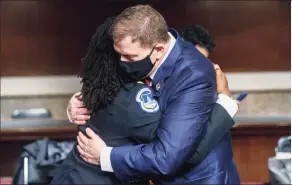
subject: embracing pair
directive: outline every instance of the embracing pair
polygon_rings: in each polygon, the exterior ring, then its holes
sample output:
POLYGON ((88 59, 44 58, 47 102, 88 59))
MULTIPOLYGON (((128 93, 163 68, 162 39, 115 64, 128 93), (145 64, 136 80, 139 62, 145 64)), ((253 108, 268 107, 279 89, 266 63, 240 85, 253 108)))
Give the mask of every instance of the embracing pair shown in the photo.
POLYGON ((68 115, 72 122, 79 125, 78 129, 77 144, 64 162, 56 171, 52 184, 119 184, 123 183, 140 184, 146 184, 150 179, 155 184, 240 184, 239 177, 233 158, 231 138, 229 131, 234 124, 233 117, 238 109, 237 103, 231 98, 226 77, 219 67, 211 62, 193 44, 182 39, 176 30, 168 28, 166 22, 159 12, 147 5, 137 5, 126 9, 115 18, 108 18, 104 24, 100 25, 91 40, 87 53, 82 62, 82 69, 79 75, 82 79, 82 86, 81 93, 75 94, 70 101, 68 108, 68 115))

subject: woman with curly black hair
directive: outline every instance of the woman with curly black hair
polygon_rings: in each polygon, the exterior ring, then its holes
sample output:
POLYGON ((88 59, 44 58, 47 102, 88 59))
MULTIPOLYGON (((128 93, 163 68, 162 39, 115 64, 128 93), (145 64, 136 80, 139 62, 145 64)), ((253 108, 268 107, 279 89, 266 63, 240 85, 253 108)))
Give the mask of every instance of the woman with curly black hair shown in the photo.
MULTIPOLYGON (((118 72, 120 65, 120 59, 118 54, 114 51, 111 33, 111 27, 115 18, 108 18, 103 24, 99 26, 92 38, 86 55, 82 60, 82 67, 79 75, 82 79, 82 85, 81 94, 84 105, 92 114, 90 119, 85 124, 78 127, 79 131, 86 135, 85 129, 89 127, 104 140, 107 145, 114 146, 133 145, 150 142, 156 136, 156 132, 161 115, 158 103, 153 97, 150 88, 142 83, 138 83, 129 78, 120 76, 118 72), (147 110, 151 110, 151 115, 147 110)), ((50 184, 120 184, 119 180, 115 177, 114 173, 108 173, 101 170, 100 166, 92 165, 84 161, 81 157, 75 145, 74 147, 61 166, 56 169, 54 177, 50 184)))
POLYGON ((186 27, 182 33, 182 36, 185 41, 188 41, 195 45, 195 46, 201 53, 207 57, 212 53, 215 47, 215 44, 213 39, 208 30, 202 26, 198 25, 194 25, 196 26, 190 26, 186 27))

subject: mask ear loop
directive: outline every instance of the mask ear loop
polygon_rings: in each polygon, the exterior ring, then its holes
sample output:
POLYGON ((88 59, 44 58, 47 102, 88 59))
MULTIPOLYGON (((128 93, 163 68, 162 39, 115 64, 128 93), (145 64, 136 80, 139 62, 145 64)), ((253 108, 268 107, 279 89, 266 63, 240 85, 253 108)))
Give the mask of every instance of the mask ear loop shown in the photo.
MULTIPOLYGON (((150 56, 152 55, 152 54, 157 44, 155 44, 150 53, 148 56, 151 62, 150 56)), ((155 65, 157 61, 156 60, 153 64, 153 68, 154 66, 155 65)))
POLYGON ((157 44, 155 44, 150 53, 148 56, 150 57, 152 54, 157 44))

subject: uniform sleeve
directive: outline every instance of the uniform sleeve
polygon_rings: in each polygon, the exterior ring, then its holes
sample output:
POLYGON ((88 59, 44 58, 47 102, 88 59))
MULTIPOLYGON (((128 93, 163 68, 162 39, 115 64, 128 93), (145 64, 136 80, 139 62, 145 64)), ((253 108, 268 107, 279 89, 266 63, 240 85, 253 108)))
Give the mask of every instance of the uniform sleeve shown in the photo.
POLYGON ((189 164, 197 164, 203 160, 208 154, 210 152, 220 143, 223 138, 230 130, 235 124, 233 117, 236 113, 238 109, 238 107, 235 101, 229 97, 223 94, 219 94, 218 97, 216 104, 213 106, 210 118, 210 120, 208 123, 207 131, 198 147, 191 157, 188 161, 189 164))
POLYGON ((127 123, 126 127, 128 135, 132 139, 138 143, 136 144, 148 143, 154 139, 156 135, 160 120, 161 114, 158 102, 154 98, 151 90, 148 86, 141 84, 137 84, 132 90, 130 97, 130 101, 127 110, 127 123))
POLYGON ((236 102, 231 98, 224 94, 220 94, 219 93, 218 98, 216 103, 221 105, 227 112, 230 116, 231 117, 235 117, 233 116, 237 113, 238 109, 238 106, 236 102))
POLYGON ((213 106, 210 118, 210 122, 208 122, 208 126, 207 131, 198 147, 191 157, 188 161, 187 163, 192 164, 197 164, 203 160, 207 155, 213 149, 220 143, 222 139, 230 130, 234 125, 235 123, 233 119, 227 111, 223 106, 217 103, 213 106))
POLYGON ((214 95, 215 91, 212 84, 204 74, 193 73, 185 77, 178 85, 167 106, 160 123, 156 138, 151 143, 131 146, 114 147, 111 153, 111 163, 116 176, 123 181, 129 181, 136 180, 137 178, 161 176, 167 175, 168 176, 175 174, 189 158, 200 141, 201 136, 205 134, 212 107, 215 102, 214 95))

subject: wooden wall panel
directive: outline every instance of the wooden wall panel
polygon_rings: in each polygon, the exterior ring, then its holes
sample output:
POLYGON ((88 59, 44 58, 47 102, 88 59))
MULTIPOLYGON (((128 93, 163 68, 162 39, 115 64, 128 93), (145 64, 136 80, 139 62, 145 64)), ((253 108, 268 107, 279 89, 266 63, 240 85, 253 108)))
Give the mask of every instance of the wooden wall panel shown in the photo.
POLYGON ((214 54, 210 57, 214 62, 220 64, 222 68, 228 71, 254 71, 283 70, 290 71, 290 21, 290 17, 289 2, 279 1, 207 1, 200 3, 189 3, 187 7, 186 23, 196 23, 201 24, 208 28, 213 35, 216 43, 216 48, 214 54))
POLYGON ((269 182, 268 159, 271 157, 275 156, 275 148, 280 137, 287 136, 291 135, 290 129, 290 125, 286 125, 282 123, 272 124, 266 124, 262 124, 246 125, 242 125, 241 127, 233 128, 232 133, 232 138, 234 158, 235 159, 240 176, 241 182, 258 182, 265 183, 269 182))
POLYGON ((103 8, 110 9, 110 5, 103 3, 94 4, 94 1, 64 1, 51 0, 47 1, 1 1, 2 22, 1 33, 2 31, 1 44, 1 73, 3 76, 16 75, 48 75, 71 74, 76 74, 80 63, 80 59, 85 53, 89 40, 97 25, 103 21, 105 17, 109 16, 113 13, 109 12, 97 13, 103 8))
MULTIPOLYGON (((80 58, 84 56, 90 38, 96 28, 106 17, 118 14, 126 7, 134 4, 133 1, 126 0, 122 1, 113 0, 96 1, 92 0, 84 1, 80 0, 64 1, 55 0, 41 1, 16 1, 1 1, 1 76, 59 75, 76 74, 80 63, 80 58)), ((214 53, 211 58, 216 63, 220 64, 225 71, 290 71, 290 1, 208 1, 176 0, 170 1, 158 0, 156 1, 138 1, 142 2, 149 2, 164 16, 169 26, 181 30, 187 25, 194 24, 200 24, 208 28, 213 35, 217 45, 214 53)))

